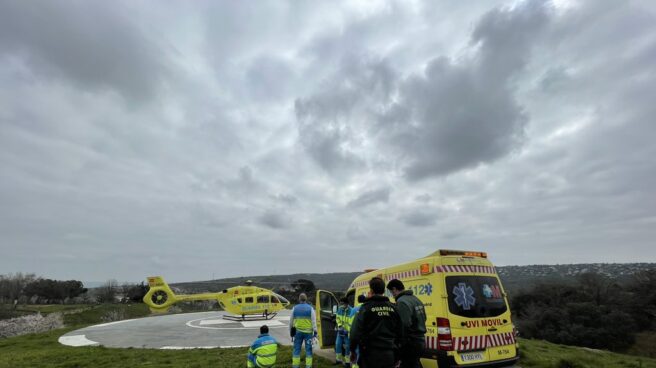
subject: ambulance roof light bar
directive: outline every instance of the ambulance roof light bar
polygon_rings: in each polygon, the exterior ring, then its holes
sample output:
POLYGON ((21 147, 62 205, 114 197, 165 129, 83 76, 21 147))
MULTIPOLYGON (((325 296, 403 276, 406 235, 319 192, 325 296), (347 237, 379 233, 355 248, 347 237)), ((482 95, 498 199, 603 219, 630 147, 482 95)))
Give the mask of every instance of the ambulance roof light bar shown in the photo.
POLYGON ((449 250, 439 250, 441 256, 457 256, 474 257, 478 257, 487 258, 487 253, 485 252, 471 251, 449 250))

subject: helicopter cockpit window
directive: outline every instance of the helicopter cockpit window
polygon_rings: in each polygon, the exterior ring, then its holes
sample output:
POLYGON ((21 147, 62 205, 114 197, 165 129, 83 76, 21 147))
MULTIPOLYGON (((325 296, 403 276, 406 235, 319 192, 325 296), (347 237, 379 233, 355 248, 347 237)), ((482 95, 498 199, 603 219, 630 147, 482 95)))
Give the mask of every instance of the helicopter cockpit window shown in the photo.
POLYGON ((257 303, 269 303, 269 296, 267 295, 262 295, 257 297, 257 303))
POLYGON ((253 303, 253 297, 246 297, 245 299, 245 303, 253 303))
POLYGON ((237 301, 240 305, 242 303, 242 299, 241 298, 237 298, 237 301))
POLYGON ((289 301, 285 298, 282 296, 278 294, 275 294, 275 298, 276 297, 279 299, 280 303, 285 304, 289 304, 289 301))
POLYGON ((277 304, 280 303, 279 299, 274 295, 272 295, 271 298, 271 303, 277 304))

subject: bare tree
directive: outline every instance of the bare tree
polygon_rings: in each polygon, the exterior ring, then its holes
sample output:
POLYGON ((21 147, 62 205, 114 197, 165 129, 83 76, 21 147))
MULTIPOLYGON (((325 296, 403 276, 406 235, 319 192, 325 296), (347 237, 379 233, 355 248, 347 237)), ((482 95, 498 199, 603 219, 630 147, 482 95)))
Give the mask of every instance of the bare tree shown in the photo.
POLYGON ((5 303, 14 303, 22 294, 26 286, 37 279, 35 274, 24 274, 19 272, 15 274, 0 275, 0 302, 5 303))
POLYGON ((113 279, 108 280, 99 288, 98 292, 97 301, 103 303, 112 303, 116 301, 115 296, 116 298, 117 291, 119 287, 117 280, 113 279))

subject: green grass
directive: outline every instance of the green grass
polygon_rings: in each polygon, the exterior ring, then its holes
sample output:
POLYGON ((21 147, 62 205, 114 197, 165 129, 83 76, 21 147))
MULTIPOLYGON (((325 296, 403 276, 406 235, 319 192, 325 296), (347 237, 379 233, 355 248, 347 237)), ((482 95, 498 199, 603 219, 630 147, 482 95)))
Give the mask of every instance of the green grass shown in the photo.
POLYGON ((64 324, 67 326, 81 326, 105 322, 109 320, 104 319, 111 315, 120 316, 120 319, 129 319, 143 317, 151 314, 149 309, 144 303, 136 303, 132 304, 103 304, 94 306, 77 313, 64 315, 64 324))
POLYGON ((87 304, 69 304, 65 305, 59 304, 50 304, 46 305, 21 305, 17 306, 17 311, 25 312, 30 313, 35 313, 39 312, 43 314, 48 314, 56 312, 72 312, 92 308, 92 306, 87 304))
MULTIPOLYGON (((9 367, 42 367, 46 368, 103 367, 245 367, 246 349, 177 350, 135 349, 121 349, 98 347, 74 347, 64 346, 58 343, 58 338, 66 332, 85 326, 103 322, 108 315, 120 316, 127 319, 145 316, 150 313, 146 305, 138 303, 129 305, 123 304, 108 304, 82 308, 61 308, 66 306, 39 306, 43 313, 78 310, 80 312, 64 315, 66 328, 45 333, 26 335, 0 340, 0 368, 9 367)), ((554 344, 543 341, 520 339, 521 360, 519 365, 524 368, 656 368, 656 359, 614 353, 554 344)), ((278 355, 279 367, 291 367, 291 347, 281 347, 278 355)), ((315 356, 315 368, 332 367, 331 363, 324 359, 315 356)), ((652 335, 644 339, 647 348, 651 348, 652 335)))
POLYGON ((656 332, 641 332, 636 335, 636 342, 628 351, 629 354, 644 356, 652 358, 656 358, 656 332))
POLYGON ((96 307, 97 306, 86 304, 69 304, 65 305, 59 304, 35 305, 19 305, 14 309, 13 305, 4 304, 0 306, 0 312, 5 312, 0 314, 0 319, 6 319, 39 313, 45 315, 56 312, 69 313, 74 313, 96 307))
MULTIPOLYGON (((234 349, 188 350, 175 351, 148 349, 120 349, 97 347, 71 347, 60 345, 57 341, 58 337, 73 329, 67 328, 44 333, 28 335, 0 340, 0 367, 42 367, 46 368, 103 367, 214 367, 224 368, 245 366, 246 348, 234 349)), ((574 347, 558 345, 542 341, 520 339, 522 353, 521 368, 619 368, 623 367, 648 368, 656 368, 656 360, 601 351, 594 351, 574 347)), ((291 367, 291 347, 281 347, 278 357, 278 367, 291 367)), ((316 362, 315 366, 320 368, 331 367, 331 363, 324 359, 315 357, 316 362)))
POLYGON ((18 309, 28 311, 45 313, 46 314, 56 312, 62 312, 71 311, 90 308, 92 306, 85 304, 71 304, 67 305, 57 304, 51 304, 47 305, 31 305, 19 306, 18 309))
MULTIPOLYGON (((21 336, 0 340, 0 367, 33 367, 56 368, 93 367, 209 367, 216 368, 245 367, 247 348, 230 349, 188 350, 121 349, 98 347, 71 347, 60 345, 56 339, 73 328, 66 328, 45 333, 21 336)), ((281 347, 278 354, 278 367, 291 367, 291 347, 281 347)), ((315 367, 323 368, 332 367, 331 363, 324 359, 315 356, 315 367)))
POLYGON ((521 353, 520 366, 524 368, 625 368, 656 368, 656 360, 644 357, 613 353, 609 352, 555 344, 538 340, 532 340, 520 339, 520 355, 521 353))

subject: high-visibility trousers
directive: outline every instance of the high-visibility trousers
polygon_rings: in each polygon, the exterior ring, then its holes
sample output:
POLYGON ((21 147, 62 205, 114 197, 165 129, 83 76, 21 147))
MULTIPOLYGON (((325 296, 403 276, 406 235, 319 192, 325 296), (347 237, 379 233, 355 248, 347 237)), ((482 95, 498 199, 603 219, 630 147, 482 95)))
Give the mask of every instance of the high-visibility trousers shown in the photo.
POLYGON ((294 341, 292 359, 292 364, 293 368, 300 368, 301 353, 301 349, 303 344, 305 344, 305 364, 306 368, 312 367, 313 360, 312 351, 312 345, 313 333, 306 333, 297 331, 294 337, 294 341))

